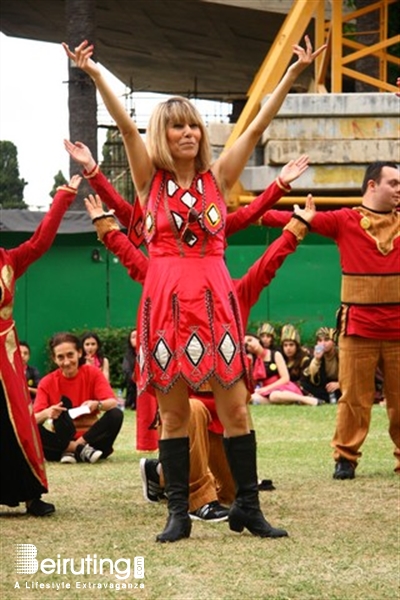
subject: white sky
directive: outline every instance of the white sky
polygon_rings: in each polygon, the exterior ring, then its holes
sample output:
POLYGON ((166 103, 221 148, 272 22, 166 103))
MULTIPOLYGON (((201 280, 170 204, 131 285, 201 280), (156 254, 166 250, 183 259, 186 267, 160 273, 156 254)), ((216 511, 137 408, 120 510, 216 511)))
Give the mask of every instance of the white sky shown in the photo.
MULTIPOLYGON (((69 137, 68 116, 68 64, 66 55, 61 45, 9 37, 0 32, 0 140, 12 141, 17 148, 20 177, 29 183, 24 188, 24 200, 32 209, 47 209, 51 200, 49 193, 53 187, 55 175, 61 170, 65 177, 69 179, 69 158, 63 146, 63 139, 69 137)), ((134 94, 134 105, 138 126, 145 125, 155 104, 160 101, 160 96, 134 94)), ((231 106, 201 101, 197 106, 201 110, 214 113, 219 117, 229 114, 231 106)), ((126 91, 125 85, 104 69, 104 71, 115 92, 121 97, 126 91)), ((98 119, 103 124, 112 123, 99 99, 98 119)), ((101 149, 105 140, 106 129, 98 129, 98 157, 102 156, 101 149)))
MULTIPOLYGON (((60 169, 66 178, 69 179, 69 158, 63 146, 63 139, 69 137, 68 120, 68 64, 63 48, 59 45, 8 37, 0 32, 0 139, 13 142, 17 146, 20 177, 28 182, 24 191, 24 200, 29 206, 47 208, 51 200, 49 193, 53 186, 55 176, 60 169)), ((120 95, 125 90, 124 85, 111 75, 109 75, 115 89, 120 95)), ((105 132, 99 134, 99 143, 103 144, 105 132)))

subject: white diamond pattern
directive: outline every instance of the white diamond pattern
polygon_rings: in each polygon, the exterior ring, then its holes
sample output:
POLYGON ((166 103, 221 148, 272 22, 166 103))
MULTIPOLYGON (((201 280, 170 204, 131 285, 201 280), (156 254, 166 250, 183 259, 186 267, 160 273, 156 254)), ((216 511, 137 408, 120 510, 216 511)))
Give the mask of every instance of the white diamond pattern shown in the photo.
POLYGON ((212 224, 213 225, 215 225, 219 220, 219 213, 215 206, 213 205, 212 205, 207 212, 207 216, 212 224))
POLYGON ((229 366, 236 352, 236 348, 231 336, 227 333, 225 333, 219 345, 218 349, 221 355, 225 361, 229 366))
POLYGON ((174 220, 176 226, 179 232, 181 230, 183 223, 184 220, 180 214, 173 211, 171 211, 172 216, 174 220))
POLYGON ((205 351, 204 346, 201 341, 199 337, 195 334, 193 334, 190 339, 185 349, 186 354, 194 365, 197 366, 200 362, 203 356, 205 351))
POLYGON ((153 218, 151 213, 148 213, 146 216, 145 222, 146 226, 146 230, 149 232, 150 232, 153 226, 153 218))
POLYGON ((189 208, 193 207, 195 204, 197 199, 188 191, 182 195, 181 200, 185 205, 186 206, 189 208))
POLYGON ((172 354, 165 342, 161 338, 158 342, 155 349, 154 354, 155 359, 159 365, 162 370, 166 370, 171 359, 172 358, 172 354))
POLYGON ((170 197, 174 195, 174 194, 178 188, 177 184, 171 179, 169 179, 167 183, 167 192, 170 197))

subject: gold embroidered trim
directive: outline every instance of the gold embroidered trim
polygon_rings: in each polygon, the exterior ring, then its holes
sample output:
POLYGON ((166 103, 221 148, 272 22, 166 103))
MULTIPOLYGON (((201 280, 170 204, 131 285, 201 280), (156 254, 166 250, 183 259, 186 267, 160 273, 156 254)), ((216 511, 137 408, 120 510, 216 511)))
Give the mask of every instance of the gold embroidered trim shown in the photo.
POLYGON ((400 274, 388 275, 349 275, 343 274, 342 278, 341 297, 342 302, 349 304, 377 304, 400 303, 400 274))
POLYGON ((284 230, 287 230, 294 234, 297 240, 298 241, 299 241, 303 240, 308 231, 307 225, 298 219, 292 218, 287 224, 284 228, 284 230))
POLYGON ((394 241, 400 234, 400 215, 397 211, 393 211, 390 213, 375 213, 363 207, 357 207, 352 210, 357 211, 362 217, 360 221, 360 226, 365 232, 369 236, 375 241, 378 251, 385 256, 394 250, 394 241))
POLYGON ((109 232, 113 230, 119 230, 119 226, 116 222, 114 217, 108 217, 95 221, 94 226, 96 228, 97 234, 99 241, 103 242, 104 236, 109 232))

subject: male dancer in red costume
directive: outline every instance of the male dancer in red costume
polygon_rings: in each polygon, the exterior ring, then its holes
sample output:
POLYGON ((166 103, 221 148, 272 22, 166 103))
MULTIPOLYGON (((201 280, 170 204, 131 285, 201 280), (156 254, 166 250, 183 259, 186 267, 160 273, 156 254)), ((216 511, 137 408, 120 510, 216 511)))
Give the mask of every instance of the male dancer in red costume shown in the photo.
POLYGON ((63 216, 75 198, 81 177, 74 175, 68 185, 59 188, 49 211, 31 238, 19 246, 9 250, 0 247, 0 427, 1 487, 0 504, 15 506, 24 501, 29 515, 42 516, 53 513, 55 509, 54 505, 40 500, 41 494, 47 492, 47 483, 41 442, 32 408, 32 403, 26 381, 15 324, 12 314, 16 280, 24 274, 28 267, 48 250, 53 242, 63 216))
MULTIPOLYGON (((374 376, 378 365, 382 368, 389 425, 389 434, 395 446, 396 472, 400 473, 400 262, 400 214, 397 209, 400 201, 400 173, 396 164, 389 162, 375 162, 367 167, 362 187, 362 204, 354 209, 344 208, 317 214, 312 223, 312 231, 334 239, 339 249, 342 271, 341 304, 338 320, 340 362, 339 367, 339 383, 342 394, 338 404, 336 428, 332 443, 336 463, 333 477, 340 480, 354 478, 361 447, 368 433, 375 390, 374 376)), ((264 215, 262 223, 267 226, 281 226, 286 224, 290 217, 290 212, 271 210, 264 215)))

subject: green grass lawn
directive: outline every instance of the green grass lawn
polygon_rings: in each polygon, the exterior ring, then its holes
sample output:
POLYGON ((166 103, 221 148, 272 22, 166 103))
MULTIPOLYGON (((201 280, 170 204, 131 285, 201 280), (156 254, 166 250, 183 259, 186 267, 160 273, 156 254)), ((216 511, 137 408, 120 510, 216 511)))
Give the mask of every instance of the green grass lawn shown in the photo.
POLYGON ((167 506, 147 504, 143 499, 138 466, 140 457, 149 455, 135 451, 135 412, 125 411, 124 425, 111 458, 94 465, 47 465, 50 488, 48 499, 56 504, 57 510, 54 516, 40 519, 25 516, 23 506, 18 511, 4 508, 0 518, 1 536, 1 569, 0 600, 58 600, 122 598, 196 600, 262 600, 395 600, 399 598, 400 548, 399 502, 400 498, 400 479, 393 472, 392 445, 387 432, 387 416, 384 408, 374 406, 371 428, 354 481, 336 481, 332 479, 333 465, 330 443, 334 428, 336 407, 252 406, 252 412, 257 433, 259 477, 273 479, 276 491, 260 493, 262 508, 273 525, 287 528, 291 537, 277 540, 255 538, 248 533, 236 534, 230 531, 226 523, 214 524, 194 523, 190 539, 173 544, 156 544, 154 536, 164 528, 167 506), (36 545, 38 561, 74 558, 79 571, 80 560, 88 556, 109 559, 123 570, 127 560, 142 555, 145 561, 145 578, 141 580, 131 577, 122 581, 145 586, 126 590, 109 589, 111 584, 123 583, 107 571, 102 575, 47 574, 40 572, 29 575, 16 573, 16 544, 36 545), (40 584, 64 585, 64 589, 40 588, 40 584))

